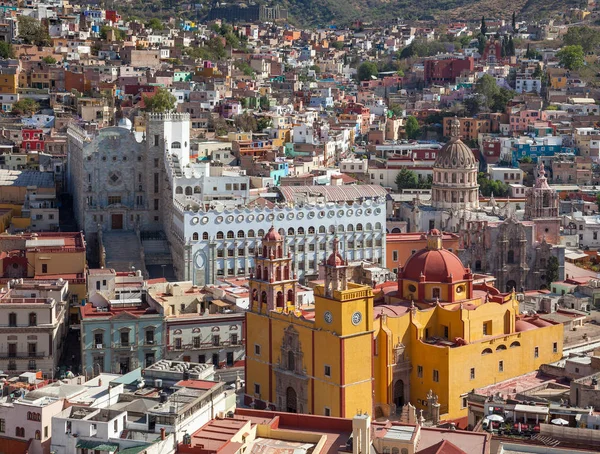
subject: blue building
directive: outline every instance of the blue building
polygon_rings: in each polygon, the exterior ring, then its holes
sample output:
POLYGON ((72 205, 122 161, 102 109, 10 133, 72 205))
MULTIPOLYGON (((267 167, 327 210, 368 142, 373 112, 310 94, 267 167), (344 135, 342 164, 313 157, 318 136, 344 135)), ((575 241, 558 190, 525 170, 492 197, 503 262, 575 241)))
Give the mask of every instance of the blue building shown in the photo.
POLYGON ((545 156, 552 156, 558 153, 563 153, 570 152, 572 149, 562 146, 562 137, 556 137, 552 136, 542 138, 529 140, 525 143, 518 142, 513 144, 512 149, 512 165, 518 168, 518 161, 524 157, 530 157, 535 163, 538 157, 545 156))
POLYGON ((96 375, 101 372, 126 373, 139 367, 146 367, 163 358, 164 341, 163 336, 163 308, 151 299, 147 299, 145 285, 140 272, 116 272, 110 269, 89 270, 88 279, 88 300, 81 308, 81 334, 82 374, 96 375))

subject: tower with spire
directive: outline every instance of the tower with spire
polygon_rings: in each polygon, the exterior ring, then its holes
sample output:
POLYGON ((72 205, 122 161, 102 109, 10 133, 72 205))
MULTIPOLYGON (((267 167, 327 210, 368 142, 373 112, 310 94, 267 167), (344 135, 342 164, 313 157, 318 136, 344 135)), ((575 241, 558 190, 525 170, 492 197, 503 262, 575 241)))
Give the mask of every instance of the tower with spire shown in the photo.
POLYGON ((333 252, 325 262, 324 264, 325 268, 325 292, 326 296, 331 298, 334 291, 342 291, 347 289, 347 261, 342 256, 339 251, 339 239, 336 237, 333 241, 333 252))
POLYGON ((558 245, 560 238, 559 196, 556 191, 549 186, 547 181, 544 163, 540 160, 537 169, 537 178, 534 186, 527 191, 526 196, 524 219, 535 223, 535 239, 539 242, 545 239, 547 242, 558 245))

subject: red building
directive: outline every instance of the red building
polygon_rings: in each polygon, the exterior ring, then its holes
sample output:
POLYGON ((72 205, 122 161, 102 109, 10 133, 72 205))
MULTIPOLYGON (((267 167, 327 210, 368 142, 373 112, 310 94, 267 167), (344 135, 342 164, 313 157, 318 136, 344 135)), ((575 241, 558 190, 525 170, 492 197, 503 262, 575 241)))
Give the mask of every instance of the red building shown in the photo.
POLYGON ((105 15, 106 20, 114 23, 118 22, 121 20, 121 16, 116 12, 118 11, 110 10, 106 10, 105 15))
POLYGON ((22 144, 21 148, 28 150, 32 150, 43 151, 45 146, 44 143, 44 132, 40 129, 22 129, 22 144))
POLYGON ((452 57, 440 59, 436 58, 428 59, 424 61, 424 79, 426 84, 437 83, 445 83, 454 82, 456 78, 465 72, 472 72, 474 69, 474 61, 473 57, 452 57))

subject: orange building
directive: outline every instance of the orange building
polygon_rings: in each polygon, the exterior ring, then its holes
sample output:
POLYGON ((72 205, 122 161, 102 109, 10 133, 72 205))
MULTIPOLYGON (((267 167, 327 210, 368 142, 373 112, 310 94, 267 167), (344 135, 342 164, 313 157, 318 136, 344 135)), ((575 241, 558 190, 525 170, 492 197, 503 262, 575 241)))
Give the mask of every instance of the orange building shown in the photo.
MULTIPOLYGON (((427 237, 426 233, 416 232, 411 233, 402 233, 398 234, 390 233, 386 234, 386 263, 396 274, 399 267, 405 265, 412 254, 427 247, 427 237)), ((451 252, 457 252, 459 248, 459 235, 452 233, 443 233, 442 238, 443 247, 451 252)))

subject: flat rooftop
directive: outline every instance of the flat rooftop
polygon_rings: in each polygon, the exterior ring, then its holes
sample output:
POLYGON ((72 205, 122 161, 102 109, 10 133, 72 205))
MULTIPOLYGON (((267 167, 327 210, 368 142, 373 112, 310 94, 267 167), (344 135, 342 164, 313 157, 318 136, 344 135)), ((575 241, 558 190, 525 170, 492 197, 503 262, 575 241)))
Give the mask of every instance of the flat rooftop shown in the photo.
POLYGON ((30 171, 24 171, 0 169, 0 186, 13 186, 20 187, 35 186, 39 188, 55 188, 54 174, 50 172, 30 171))

